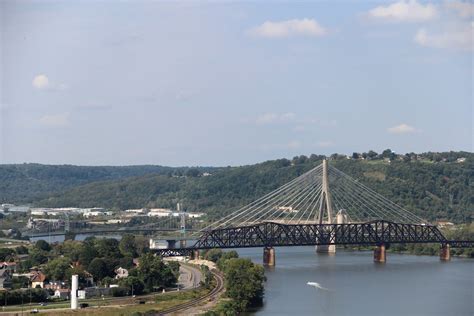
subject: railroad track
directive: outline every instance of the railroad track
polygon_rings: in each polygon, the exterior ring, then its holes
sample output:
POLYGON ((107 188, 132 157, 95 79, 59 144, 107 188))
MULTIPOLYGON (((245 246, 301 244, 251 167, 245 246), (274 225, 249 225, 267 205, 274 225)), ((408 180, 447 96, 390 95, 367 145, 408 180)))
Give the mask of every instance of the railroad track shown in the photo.
POLYGON ((170 308, 162 311, 157 314, 161 316, 168 315, 174 313, 183 312, 188 309, 199 305, 210 300, 214 300, 219 293, 224 289, 224 281, 223 277, 220 272, 215 270, 211 271, 216 281, 216 285, 212 291, 205 295, 198 298, 193 299, 187 302, 170 308))

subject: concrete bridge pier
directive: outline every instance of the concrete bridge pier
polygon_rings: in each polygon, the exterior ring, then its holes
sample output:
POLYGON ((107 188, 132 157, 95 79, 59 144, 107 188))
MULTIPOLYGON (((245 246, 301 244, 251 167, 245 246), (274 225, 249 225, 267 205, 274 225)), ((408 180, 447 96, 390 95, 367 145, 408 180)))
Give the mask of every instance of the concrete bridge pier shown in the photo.
POLYGON ((332 245, 320 245, 316 246, 316 252, 322 254, 335 254, 336 252, 336 247, 333 243, 332 245))
POLYGON ((185 239, 181 239, 183 240, 180 240, 180 248, 186 248, 186 246, 187 244, 185 239))
POLYGON ((450 261, 450 245, 448 244, 441 244, 440 251, 440 260, 445 261, 450 261))
POLYGON ((377 245, 374 250, 374 262, 379 263, 385 263, 386 261, 386 245, 384 244, 379 244, 381 245, 377 245))
POLYGON ((198 250, 193 250, 191 254, 191 260, 199 260, 200 258, 200 251, 198 250))
POLYGON ((263 264, 267 266, 275 266, 275 251, 273 247, 265 247, 263 250, 263 264))

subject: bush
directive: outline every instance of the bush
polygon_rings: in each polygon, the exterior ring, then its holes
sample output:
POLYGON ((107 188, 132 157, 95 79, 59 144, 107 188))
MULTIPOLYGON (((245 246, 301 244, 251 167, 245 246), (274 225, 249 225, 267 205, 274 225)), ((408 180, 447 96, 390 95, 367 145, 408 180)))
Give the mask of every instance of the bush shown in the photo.
POLYGON ((113 297, 120 297, 127 296, 129 293, 129 289, 124 287, 114 287, 113 289, 112 287, 111 293, 113 297))
POLYGON ((31 295, 31 302, 42 302, 46 300, 48 296, 47 290, 41 289, 30 289, 28 290, 20 290, 6 291, 0 292, 0 306, 6 305, 16 305, 28 302, 30 301, 30 293, 31 295))

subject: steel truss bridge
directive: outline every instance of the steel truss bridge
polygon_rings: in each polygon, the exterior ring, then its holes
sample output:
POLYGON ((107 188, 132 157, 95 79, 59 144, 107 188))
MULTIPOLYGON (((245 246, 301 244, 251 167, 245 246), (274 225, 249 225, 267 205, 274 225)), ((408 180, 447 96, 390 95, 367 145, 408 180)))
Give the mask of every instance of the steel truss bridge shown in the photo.
POLYGON ((465 248, 474 247, 474 241, 451 241, 446 239, 436 226, 427 225, 401 224, 382 220, 363 223, 339 224, 285 224, 270 222, 261 223, 256 225, 212 230, 203 232, 194 245, 188 248, 176 249, 160 249, 155 251, 162 256, 191 256, 193 251, 217 248, 234 248, 296 246, 345 245, 356 245, 375 246, 383 244, 435 243, 449 245, 456 248, 465 248))
POLYGON ((387 199, 339 170, 329 165, 325 159, 322 164, 257 200, 231 213, 194 234, 194 245, 176 249, 156 249, 156 253, 161 256, 193 256, 200 250, 216 248, 235 248, 262 247, 266 249, 283 246, 317 246, 335 251, 335 245, 360 245, 382 247, 383 255, 379 260, 385 262, 385 248, 392 244, 439 243, 445 260, 449 260, 449 247, 463 248, 474 247, 474 241, 458 240, 448 240, 436 226, 430 224, 419 217, 387 199), (336 215, 333 208, 340 209, 336 215))

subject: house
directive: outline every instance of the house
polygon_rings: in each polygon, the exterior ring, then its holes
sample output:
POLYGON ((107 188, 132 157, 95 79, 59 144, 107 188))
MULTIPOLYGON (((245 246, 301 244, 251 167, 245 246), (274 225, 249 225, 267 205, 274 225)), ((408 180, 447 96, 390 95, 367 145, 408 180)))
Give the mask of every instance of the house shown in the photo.
POLYGON ((112 289, 108 288, 88 287, 77 291, 77 295, 79 299, 84 299, 92 297, 97 297, 110 295, 112 289))
POLYGON ((49 283, 44 285, 45 290, 46 289, 50 289, 54 291, 60 289, 65 289, 66 287, 66 283, 61 281, 50 281, 49 283))
POLYGON ((9 289, 11 286, 11 278, 12 272, 7 269, 0 269, 0 289, 9 289))
POLYGON ((125 278, 129 276, 129 273, 127 269, 121 267, 117 268, 114 272, 116 273, 115 279, 125 278))
POLYGON ((56 289, 54 293, 53 297, 63 299, 69 299, 69 295, 70 291, 69 289, 56 289))
POLYGON ((31 284, 31 288, 39 288, 37 287, 43 288, 45 287, 46 275, 44 274, 40 271, 33 271, 31 276, 30 279, 31 284))

